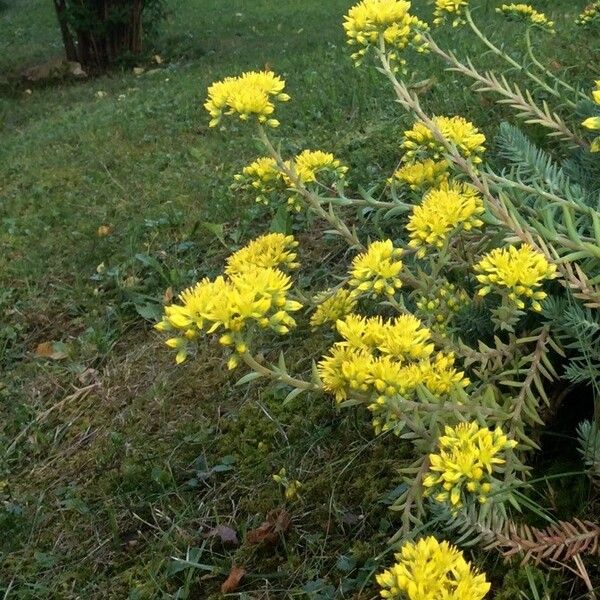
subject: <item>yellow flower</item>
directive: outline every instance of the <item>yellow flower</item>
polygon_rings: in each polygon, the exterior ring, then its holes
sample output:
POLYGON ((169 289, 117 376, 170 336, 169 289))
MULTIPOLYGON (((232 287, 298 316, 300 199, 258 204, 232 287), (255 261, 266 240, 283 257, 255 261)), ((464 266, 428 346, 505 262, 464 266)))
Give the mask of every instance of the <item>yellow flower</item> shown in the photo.
POLYGON ((338 320, 336 323, 337 330, 345 341, 344 344, 356 349, 372 350, 376 348, 381 338, 381 333, 385 326, 380 316, 367 318, 354 314, 349 314, 343 319, 338 320))
POLYGON ((556 277, 556 266, 548 262, 546 258, 527 244, 523 244, 518 249, 514 246, 494 249, 483 257, 475 267, 478 281, 484 285, 478 292, 479 296, 484 296, 496 288, 506 292, 509 300, 519 309, 526 308, 523 298, 531 300, 531 306, 536 312, 541 310, 540 301, 548 295, 539 289, 544 281, 556 277))
POLYGON ((600 129, 600 117, 590 117, 581 123, 586 129, 590 129, 593 131, 600 129))
POLYGON ((458 371, 454 366, 455 358, 453 353, 438 353, 431 362, 423 361, 420 365, 421 375, 423 383, 431 393, 437 396, 441 396, 449 393, 456 386, 464 388, 469 385, 470 381, 465 375, 463 371, 458 371))
MULTIPOLYGON (((332 174, 339 179, 343 177, 348 170, 346 166, 342 165, 340 161, 336 159, 333 154, 324 152, 319 150, 314 151, 310 150, 305 150, 296 156, 290 165, 301 182, 305 184, 316 182, 318 174, 324 172, 332 174)), ((290 186, 292 184, 285 175, 284 178, 290 186)))
MULTIPOLYGON (((242 331, 251 323, 263 328, 269 328, 279 334, 285 334, 296 324, 290 313, 298 311, 303 305, 287 297, 292 283, 287 275, 275 267, 282 264, 290 268, 297 266, 294 260, 296 256, 291 250, 297 245, 291 236, 286 237, 281 234, 269 234, 259 238, 230 257, 227 272, 228 278, 220 276, 213 281, 206 279, 183 291, 179 296, 180 304, 165 306, 163 319, 155 326, 160 332, 183 331, 183 337, 171 338, 166 344, 178 351, 176 362, 183 362, 187 356, 188 342, 194 340, 201 330, 211 334, 223 330, 218 341, 225 346, 231 346, 234 352, 240 356, 249 350, 242 331)), ((236 356, 231 356, 228 363, 230 368, 236 367, 238 360, 236 356)))
POLYGON ((298 268, 299 264, 296 260, 297 256, 295 250, 298 245, 293 236, 289 236, 279 233, 269 233, 258 237, 236 252, 227 259, 226 273, 230 275, 240 273, 250 268, 269 268, 284 267, 290 269, 298 268))
POLYGON ((317 306, 310 320, 310 325, 314 328, 331 323, 335 324, 337 320, 345 317, 355 309, 357 302, 356 297, 354 293, 344 288, 341 288, 332 293, 325 292, 316 298, 317 306))
POLYGON ((373 242, 368 246, 367 250, 354 258, 350 272, 351 277, 350 284, 361 292, 373 293, 375 295, 385 295, 392 296, 402 284, 399 276, 403 265, 401 260, 402 250, 394 247, 391 240, 373 242))
POLYGON ((517 4, 513 3, 511 4, 504 4, 500 7, 496 8, 496 12, 503 14, 510 18, 524 21, 532 26, 536 26, 549 32, 554 34, 554 22, 548 19, 546 15, 536 10, 530 5, 521 3, 517 4))
POLYGON ((595 88, 592 92, 592 96, 595 103, 600 105, 600 80, 596 80, 595 83, 595 88))
MULTIPOLYGON (((484 145, 486 138, 472 123, 459 116, 449 117, 433 117, 433 122, 444 138, 456 147, 461 156, 470 160, 474 165, 482 162, 481 156, 485 151, 484 145)), ((404 139, 401 146, 405 151, 404 161, 412 161, 423 156, 437 160, 441 159, 446 151, 442 143, 436 139, 431 130, 424 123, 418 122, 411 129, 404 132, 404 139)))
POLYGON ((237 77, 229 77, 210 86, 208 90, 208 96, 204 106, 211 116, 210 126, 214 127, 219 123, 223 115, 237 114, 241 120, 247 120, 252 116, 257 118, 259 122, 275 127, 280 123, 271 116, 274 111, 273 100, 284 101, 289 100, 289 96, 283 92, 286 83, 273 73, 269 71, 263 72, 247 72, 237 77))
POLYGON ((375 392, 381 396, 390 397, 399 394, 404 395, 413 390, 422 382, 419 371, 412 365, 403 365, 398 361, 389 356, 381 356, 374 360, 371 366, 370 383, 373 387, 375 392))
POLYGON ((388 322, 381 328, 377 342, 377 347, 380 352, 384 354, 389 355, 398 360, 408 359, 409 360, 420 360, 426 358, 433 352, 434 346, 430 339, 431 333, 429 329, 423 326, 422 322, 412 315, 401 315, 388 322))
POLYGON ((596 0, 586 7, 576 20, 576 24, 582 26, 586 27, 593 23, 597 21, 600 14, 600 0, 596 0))
POLYGON ((389 569, 377 575, 376 580, 381 589, 380 594, 382 598, 389 599, 407 598, 409 600, 480 600, 485 597, 491 587, 484 574, 478 574, 465 559, 461 551, 444 541, 440 543, 433 537, 427 537, 415 542, 405 542, 399 553, 395 554, 396 563, 389 569))
POLYGON ((468 5, 468 0, 435 0, 434 25, 442 25, 448 17, 453 16, 452 26, 455 27, 464 23, 462 16, 463 8, 468 5))
POLYGON ((422 190, 437 186, 448 180, 449 163, 445 160, 436 161, 431 159, 420 161, 407 163, 395 171, 392 177, 388 180, 390 183, 397 182, 407 185, 413 190, 422 190))
POLYGON ((299 491, 303 484, 298 480, 290 480, 287 476, 286 469, 282 468, 278 473, 273 475, 272 477, 275 482, 280 484, 284 489, 284 493, 285 499, 289 501, 294 500, 299 496, 299 491))
POLYGON ((282 175, 278 168, 275 159, 268 157, 261 157, 243 168, 242 173, 237 174, 233 177, 241 189, 250 188, 257 191, 259 195, 256 197, 256 201, 264 204, 268 204, 268 200, 267 195, 272 193, 277 190, 278 184, 282 182, 282 175))
POLYGON ((373 394, 379 398, 375 404, 384 402, 385 398, 399 394, 403 395, 415 389, 422 380, 421 371, 417 365, 403 365, 402 360, 390 355, 383 355, 376 357, 367 347, 357 348, 345 342, 340 342, 333 345, 328 354, 318 363, 318 371, 325 390, 333 394, 338 401, 344 400, 350 396, 368 397, 373 394))
POLYGON ((424 479, 423 484, 426 489, 426 495, 434 497, 437 501, 449 503, 454 510, 462 506, 465 498, 475 495, 480 503, 486 502, 493 485, 493 474, 496 467, 505 463, 505 458, 501 455, 504 451, 515 447, 518 442, 508 439, 499 427, 493 431, 474 423, 461 423, 455 427, 445 427, 445 435, 438 439, 439 451, 429 455, 430 466, 428 475, 424 479))
MULTIPOLYGON (((590 117, 583 121, 582 124, 585 128, 592 130, 600 130, 600 115, 595 117, 590 117)), ((596 104, 600 104, 600 79, 594 83, 596 83, 596 88, 592 91, 592 95, 593 99, 596 104)), ((591 152, 600 152, 600 136, 594 139, 591 144, 591 152)))
MULTIPOLYGON (((358 65, 369 48, 378 46, 380 39, 384 40, 387 46, 396 51, 402 51, 410 45, 421 52, 425 47, 425 42, 421 33, 427 30, 427 24, 409 14, 411 3, 403 0, 364 0, 351 8, 345 18, 344 26, 349 44, 359 46, 359 50, 351 56, 358 65)), ((391 58, 400 63, 404 63, 394 52, 391 58)))
POLYGON ((439 188, 432 190, 425 195, 421 204, 414 207, 406 228, 410 233, 410 239, 409 246, 417 249, 417 257, 423 257, 427 252, 427 246, 442 248, 454 231, 460 229, 468 231, 475 227, 479 227, 484 224, 479 217, 484 211, 482 198, 474 188, 468 184, 452 182, 448 184, 442 184, 439 188))
POLYGON ((384 355, 388 355, 398 361, 411 360, 420 360, 429 356, 432 352, 434 347, 430 339, 431 332, 415 317, 411 315, 401 315, 392 320, 384 321, 379 317, 364 318, 350 313, 345 319, 336 321, 337 330, 344 339, 343 344, 358 350, 378 351, 384 355))
POLYGON ((318 373, 325 390, 333 393, 337 401, 341 401, 347 398, 350 391, 365 393, 369 390, 373 357, 366 351, 354 349, 342 344, 335 344, 330 350, 329 355, 324 357, 318 364, 318 373))

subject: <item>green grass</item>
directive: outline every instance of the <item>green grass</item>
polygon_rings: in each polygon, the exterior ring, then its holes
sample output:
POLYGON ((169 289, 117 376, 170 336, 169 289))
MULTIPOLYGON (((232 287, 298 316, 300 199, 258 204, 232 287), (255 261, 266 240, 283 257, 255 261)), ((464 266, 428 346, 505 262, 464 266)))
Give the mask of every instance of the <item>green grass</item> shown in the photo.
MULTIPOLYGON (((385 178, 398 159, 398 139, 409 122, 374 69, 351 67, 340 25, 348 0, 173 1, 168 22, 155 50, 166 60, 159 68, 148 61, 141 77, 126 69, 84 82, 25 86, 14 77, 24 68, 61 53, 50 2, 19 0, 0 4, 0 351, 2 418, 1 444, 7 450, 0 464, 2 483, 0 592, 9 598, 218 598, 218 590, 233 561, 246 567, 245 598, 301 597, 305 589, 315 598, 372 598, 372 575, 398 522, 387 508, 398 480, 396 466, 408 456, 408 447, 372 436, 366 415, 336 411, 326 399, 302 397, 283 407, 284 390, 234 386, 234 377, 224 371, 218 349, 207 348, 199 359, 176 369, 150 325, 167 289, 178 290, 201 277, 218 273, 229 250, 266 228, 270 216, 229 188, 233 175, 260 151, 250 132, 241 126, 209 131, 202 104, 207 86, 216 79, 267 64, 285 77, 292 101, 279 112, 283 149, 328 148, 352 167, 354 186, 385 178), (284 500, 271 475, 283 467, 303 484, 301 499, 287 505, 295 527, 277 548, 224 548, 205 536, 217 524, 231 524, 241 538, 284 500), (54 342, 56 360, 38 356, 35 349, 44 342, 54 342), (206 224, 224 224, 225 249, 206 224), (102 224, 112 229, 106 238, 96 234, 102 224)), ((422 99, 427 108, 439 114, 466 113, 490 135, 505 111, 470 93, 465 83, 428 56, 408 75, 414 83, 432 77, 435 85, 422 99)), ((540 54, 573 68, 570 79, 589 87, 595 74, 578 56, 596 40, 580 35, 573 43, 568 32, 556 40, 540 41, 540 54)), ((472 39, 450 31, 441 37, 461 54, 482 52, 472 39)), ((305 235, 304 262, 321 263, 324 247, 322 241, 305 235)), ((500 566, 493 584, 502 597, 515 597, 511 581, 527 581, 517 570, 503 584, 500 566)), ((545 3, 560 22, 568 23, 581 8, 554 1, 545 3)), ((331 244, 321 274, 341 260, 343 254, 331 244)), ((498 39, 510 39, 520 29, 503 24, 498 39)), ((484 3, 484 20, 502 23, 484 3)), ((300 369, 306 364, 301 350, 295 350, 300 369)), ((284 343, 292 350, 302 334, 284 343)), ((430 8, 416 3, 424 16, 430 8)))

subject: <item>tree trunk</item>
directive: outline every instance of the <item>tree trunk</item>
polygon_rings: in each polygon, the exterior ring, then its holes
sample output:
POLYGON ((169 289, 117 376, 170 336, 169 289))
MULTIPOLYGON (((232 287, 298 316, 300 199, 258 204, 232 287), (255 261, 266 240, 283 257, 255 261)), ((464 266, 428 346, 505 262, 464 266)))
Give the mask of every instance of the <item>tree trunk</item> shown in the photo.
POLYGON ((61 32, 61 34, 67 60, 75 62, 78 61, 78 55, 74 40, 68 26, 65 0, 53 0, 61 32))
POLYGON ((67 59, 80 62, 82 66, 92 69, 104 69, 124 54, 129 53, 136 56, 143 50, 142 14, 144 9, 144 0, 53 0, 58 18, 67 59), (75 18, 69 19, 69 10, 73 8, 75 2, 74 12, 75 18))

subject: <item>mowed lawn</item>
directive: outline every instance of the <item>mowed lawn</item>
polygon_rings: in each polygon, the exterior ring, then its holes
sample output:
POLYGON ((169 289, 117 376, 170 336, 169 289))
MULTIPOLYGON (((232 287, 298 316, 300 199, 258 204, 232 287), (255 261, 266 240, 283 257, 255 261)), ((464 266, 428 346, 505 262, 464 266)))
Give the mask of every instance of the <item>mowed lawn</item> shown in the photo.
MULTIPOLYGON (((409 457, 408 447, 373 437, 367 419, 350 412, 338 413, 326 398, 304 398, 282 407, 285 390, 234 385, 236 377, 225 370, 218 347, 205 347, 196 360, 178 368, 151 327, 164 301, 199 278, 218 274, 228 253, 269 227, 270 214, 230 188, 234 174, 261 152, 250 128, 235 123, 225 130, 210 130, 202 105, 210 82, 249 69, 271 68, 284 77, 292 101, 278 111, 281 126, 275 135, 287 153, 310 147, 329 150, 351 167, 353 187, 386 179, 398 160, 398 141, 409 122, 375 69, 352 67, 341 26, 348 0, 171 0, 168 20, 138 75, 131 66, 79 82, 22 83, 21 70, 61 55, 60 38, 49 0, 0 0, 0 455, 0 592, 7 598, 216 598, 233 562, 245 566, 244 598, 369 598, 374 595, 373 574, 389 555, 388 541, 398 523, 388 509, 398 485, 397 466, 409 457), (294 523, 284 542, 271 549, 245 545, 244 533, 262 522, 269 511, 284 505, 281 490, 271 477, 282 468, 303 482, 301 498, 286 506, 294 523), (239 543, 226 544, 208 533, 222 524, 235 529, 239 543)), ((493 139, 495 126, 508 113, 469 91, 467 82, 447 72, 432 57, 420 57, 407 74, 430 113, 467 115, 493 139)), ((568 70, 571 81, 589 88, 599 73, 590 48, 597 50, 597 39, 569 25, 586 1, 539 3, 564 29, 559 37, 539 39, 538 52, 557 70, 568 70)), ((499 598, 515 598, 528 578, 517 567, 507 574, 494 555, 477 559, 489 567, 499 598)), ((515 39, 520 27, 501 21, 488 1, 478 3, 478 15, 499 42, 515 39)), ((482 49, 467 35, 450 29, 438 37, 456 52, 481 57, 482 49)), ((344 253, 306 234, 307 262, 329 257, 333 269, 344 253)), ((300 370, 311 366, 296 342, 286 340, 300 370)), ((415 1, 415 12, 429 19, 431 6, 415 1)))

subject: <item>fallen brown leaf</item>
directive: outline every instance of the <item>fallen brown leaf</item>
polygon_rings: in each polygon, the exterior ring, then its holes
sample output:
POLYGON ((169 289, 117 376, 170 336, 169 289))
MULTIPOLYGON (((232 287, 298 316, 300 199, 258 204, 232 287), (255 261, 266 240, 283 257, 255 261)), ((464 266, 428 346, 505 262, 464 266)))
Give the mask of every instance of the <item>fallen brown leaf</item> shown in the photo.
POLYGON ((221 593, 230 593, 235 591, 239 586, 242 579, 245 575, 246 571, 243 567, 239 567, 235 565, 232 565, 230 572, 226 580, 222 583, 221 588, 221 593))
POLYGON ((60 360, 66 358, 68 355, 63 351, 59 349, 55 348, 54 342, 42 342, 37 345, 35 352, 37 356, 44 358, 49 358, 55 360, 60 360))
POLYGON ((288 512, 284 509, 274 509, 267 514, 266 519, 258 528, 251 530, 247 533, 246 540, 249 544, 254 545, 262 544, 273 545, 277 543, 280 537, 288 531, 291 525, 291 518, 288 512))

